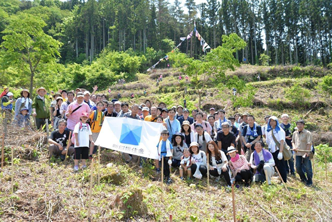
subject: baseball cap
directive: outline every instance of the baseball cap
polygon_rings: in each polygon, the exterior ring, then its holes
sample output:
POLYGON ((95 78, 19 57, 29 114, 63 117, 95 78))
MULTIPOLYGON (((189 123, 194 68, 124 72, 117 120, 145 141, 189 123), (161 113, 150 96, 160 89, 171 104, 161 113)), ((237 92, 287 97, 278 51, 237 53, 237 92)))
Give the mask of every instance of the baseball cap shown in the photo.
POLYGON ((143 107, 142 111, 148 111, 149 113, 149 108, 147 107, 143 107))
POLYGON ((78 92, 76 96, 77 97, 84 97, 83 93, 79 92, 78 92))
POLYGON ((120 101, 116 101, 114 104, 114 105, 118 104, 121 105, 121 102, 120 101))
POLYGON ((189 110, 186 108, 182 110, 184 111, 182 112, 188 112, 189 114, 189 110))

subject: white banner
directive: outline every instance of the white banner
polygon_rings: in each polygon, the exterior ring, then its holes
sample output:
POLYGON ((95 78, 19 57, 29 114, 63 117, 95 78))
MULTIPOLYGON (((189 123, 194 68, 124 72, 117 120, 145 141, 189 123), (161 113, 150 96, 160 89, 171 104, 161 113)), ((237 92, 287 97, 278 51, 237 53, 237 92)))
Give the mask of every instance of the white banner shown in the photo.
POLYGON ((158 123, 149 122, 128 118, 124 118, 106 117, 104 121, 99 135, 95 145, 118 151, 126 153, 149 158, 154 159, 158 159, 157 147, 156 147, 160 139, 160 134, 162 130, 162 124, 158 123))

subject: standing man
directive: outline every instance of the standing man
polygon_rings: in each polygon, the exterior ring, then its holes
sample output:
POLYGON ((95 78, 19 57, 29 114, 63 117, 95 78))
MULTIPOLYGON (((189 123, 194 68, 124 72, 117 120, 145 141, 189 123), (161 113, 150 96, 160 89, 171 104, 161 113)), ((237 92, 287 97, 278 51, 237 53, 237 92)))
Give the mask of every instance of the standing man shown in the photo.
POLYGON ((225 114, 225 110, 220 110, 218 111, 219 117, 218 115, 219 119, 217 119, 214 123, 214 128, 216 135, 218 132, 218 131, 222 129, 222 123, 226 122, 230 123, 228 124, 231 125, 231 122, 230 121, 226 119, 225 114))
POLYGON ((306 184, 308 186, 312 186, 312 180, 313 174, 311 162, 309 155, 311 151, 312 141, 312 136, 310 132, 308 130, 304 129, 305 123, 303 120, 300 120, 296 122, 297 127, 297 131, 293 134, 292 140, 293 150, 295 151, 296 155, 296 170, 300 177, 302 182, 306 184))
POLYGON ((1 104, 2 114, 4 115, 3 124, 5 136, 7 136, 7 124, 8 126, 11 122, 12 118, 12 112, 14 100, 13 99, 13 93, 9 92, 1 98, 1 104))
POLYGON ((255 120, 254 116, 250 115, 247 118, 248 124, 243 128, 243 132, 242 140, 245 145, 245 152, 247 160, 248 161, 250 161, 250 157, 252 152, 254 151, 254 147, 256 142, 260 141, 262 134, 261 126, 259 126, 256 122, 255 124, 255 120))
MULTIPOLYGON (((157 113, 157 108, 154 106, 152 106, 151 109, 151 115, 146 116, 144 119, 144 121, 155 122, 157 122, 157 116, 158 118, 157 113)), ((148 108, 146 107, 143 108, 144 111, 144 108, 148 108)))
POLYGON ((165 124, 166 122, 167 129, 169 133, 169 141, 171 141, 174 134, 182 132, 181 131, 181 127, 180 122, 176 119, 175 118, 175 112, 176 112, 175 108, 170 108, 172 109, 168 110, 168 118, 165 119, 165 124))
POLYGON ((65 114, 69 105, 73 102, 74 102, 74 98, 75 96, 73 91, 69 91, 67 94, 67 99, 66 103, 64 100, 62 104, 61 103, 60 111, 61 115, 65 116, 65 114))
POLYGON ((267 135, 266 142, 268 146, 268 148, 272 154, 275 162, 275 164, 284 182, 286 183, 287 181, 286 165, 285 161, 283 157, 283 151, 285 144, 285 134, 284 130, 280 127, 279 122, 277 117, 273 116, 271 116, 268 123, 267 130, 267 135))
POLYGON ((183 107, 180 105, 178 105, 177 108, 177 112, 175 118, 179 120, 179 118, 183 117, 183 107))
POLYGON ((85 91, 83 95, 84 95, 84 102, 89 105, 90 110, 91 109, 93 109, 97 106, 96 105, 93 101, 90 100, 90 93, 89 91, 85 91))
POLYGON ((118 115, 120 113, 121 109, 121 102, 119 101, 115 101, 114 104, 114 113, 115 111, 118 115))
POLYGON ((183 125, 181 124, 185 121, 189 121, 190 124, 193 124, 194 120, 192 117, 189 117, 189 111, 186 107, 183 111, 183 115, 182 117, 178 119, 181 125, 183 125))
MULTIPOLYGON (((215 114, 215 108, 213 107, 211 107, 209 111, 209 114, 207 118, 211 117, 209 116, 214 116, 215 114)), ((212 126, 212 125, 211 124, 211 126, 212 126)))
POLYGON ((127 102, 125 102, 121 104, 121 111, 119 112, 117 117, 124 117, 126 113, 127 115, 127 112, 129 116, 131 114, 129 108, 129 106, 127 102))
POLYGON ((221 149, 224 153, 228 153, 227 152, 228 147, 232 146, 234 147, 236 138, 232 132, 230 131, 230 127, 231 127, 228 122, 224 122, 223 124, 222 122, 222 130, 218 131, 217 137, 218 147, 220 151, 221 149))
MULTIPOLYGON (((292 139, 291 126, 289 122, 289 118, 288 114, 282 114, 281 116, 282 122, 280 125, 283 130, 285 131, 286 135, 286 142, 288 146, 292 149, 292 139)), ((295 176, 294 161, 294 159, 293 154, 292 156, 290 160, 286 161, 286 170, 287 174, 292 174, 290 175, 295 176)), ((294 155, 293 151, 292 152, 294 155)))
POLYGON ((67 129, 74 130, 76 124, 79 122, 82 115, 82 113, 88 113, 88 115, 91 111, 91 110, 88 104, 84 102, 84 98, 83 93, 77 93, 76 98, 78 99, 69 105, 65 115, 66 115, 68 123, 67 129))
POLYGON ((37 129, 40 129, 45 123, 46 125, 46 119, 50 120, 50 112, 49 107, 48 109, 50 103, 49 102, 46 98, 45 96, 46 92, 46 89, 42 87, 41 87, 37 89, 37 96, 35 97, 33 105, 32 104, 33 110, 33 116, 36 117, 36 125, 37 129))

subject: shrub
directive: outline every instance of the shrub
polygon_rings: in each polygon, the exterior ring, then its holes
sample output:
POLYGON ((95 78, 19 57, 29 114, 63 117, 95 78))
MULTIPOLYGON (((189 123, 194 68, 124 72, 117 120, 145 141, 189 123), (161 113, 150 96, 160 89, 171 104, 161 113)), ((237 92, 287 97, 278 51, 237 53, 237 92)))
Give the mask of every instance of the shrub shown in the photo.
POLYGON ((261 65, 264 66, 268 66, 270 61, 271 61, 271 60, 270 56, 269 56, 265 54, 261 54, 260 57, 259 61, 260 60, 261 61, 261 65))
POLYGON ((289 99, 291 101, 296 105, 305 105, 311 97, 311 94, 309 90, 305 88, 300 86, 297 82, 295 85, 290 88, 286 89, 285 90, 285 98, 289 99))

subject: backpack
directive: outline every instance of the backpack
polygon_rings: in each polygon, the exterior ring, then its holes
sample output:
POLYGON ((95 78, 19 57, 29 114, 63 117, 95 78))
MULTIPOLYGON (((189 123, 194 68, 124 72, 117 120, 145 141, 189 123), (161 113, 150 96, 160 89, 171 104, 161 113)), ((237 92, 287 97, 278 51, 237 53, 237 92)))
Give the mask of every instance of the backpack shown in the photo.
MULTIPOLYGON (((97 115, 98 111, 96 110, 93 111, 94 115, 93 118, 89 123, 92 128, 92 124, 95 123, 96 119, 97 120, 98 113, 97 115)), ((105 114, 104 112, 100 112, 102 113, 101 119, 102 119, 101 123, 103 123, 103 121, 105 114)))
MULTIPOLYGON (((72 133, 71 140, 72 144, 75 144, 76 138, 75 133, 72 133)), ((80 121, 79 131, 80 130, 82 129, 82 122, 80 121)), ((90 126, 87 122, 88 129, 90 130, 90 126)))

